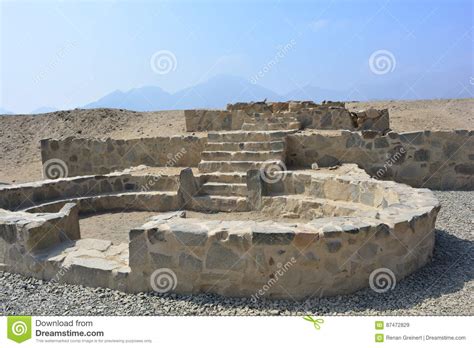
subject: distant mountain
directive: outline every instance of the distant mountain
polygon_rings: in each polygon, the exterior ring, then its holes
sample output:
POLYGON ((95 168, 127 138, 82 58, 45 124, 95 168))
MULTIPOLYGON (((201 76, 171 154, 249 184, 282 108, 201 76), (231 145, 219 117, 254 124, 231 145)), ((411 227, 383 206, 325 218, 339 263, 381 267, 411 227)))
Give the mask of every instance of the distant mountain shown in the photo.
POLYGON ((266 98, 273 101, 285 99, 276 93, 259 85, 253 84, 242 78, 225 75, 219 75, 196 85, 179 91, 173 94, 168 93, 156 86, 149 86, 132 89, 128 91, 123 91, 117 90, 103 97, 96 101, 84 106, 86 108, 120 108, 138 111, 166 110, 193 108, 223 108, 229 103, 240 101, 260 101, 266 98))
POLYGON ((459 76, 448 77, 437 74, 425 74, 424 78, 420 80, 418 76, 408 76, 403 79, 393 80, 389 77, 379 77, 374 75, 373 79, 368 83, 355 85, 348 89, 342 90, 331 90, 309 85, 293 90, 286 94, 281 95, 267 88, 254 84, 243 78, 227 75, 219 75, 205 81, 171 94, 156 86, 147 86, 124 91, 117 90, 85 106, 85 108, 115 108, 139 111, 172 110, 202 108, 220 109, 225 108, 226 104, 236 102, 262 101, 266 99, 270 101, 305 100, 312 100, 318 102, 325 100, 336 101, 357 101, 401 99, 463 98, 473 97, 473 88, 470 84, 465 88, 456 81, 462 81, 459 76), (436 82, 449 79, 453 80, 445 86, 441 86, 436 82))
POLYGON ((138 111, 147 111, 168 109, 170 104, 171 95, 160 88, 155 86, 144 86, 146 87, 135 88, 125 92, 118 90, 106 95, 98 100, 84 106, 86 108, 111 108, 126 109, 138 111))
POLYGON ((224 108, 229 103, 239 102, 262 101, 266 99, 270 101, 274 101, 283 100, 283 97, 271 90, 250 82, 242 78, 226 75, 219 75, 189 88, 184 89, 178 92, 173 95, 173 109, 202 108, 224 108))
POLYGON ((1 108, 0 109, 0 115, 7 115, 14 114, 14 113, 8 110, 1 108))
POLYGON ((58 108, 50 107, 40 107, 30 112, 29 114, 37 114, 48 113, 58 111, 58 108))

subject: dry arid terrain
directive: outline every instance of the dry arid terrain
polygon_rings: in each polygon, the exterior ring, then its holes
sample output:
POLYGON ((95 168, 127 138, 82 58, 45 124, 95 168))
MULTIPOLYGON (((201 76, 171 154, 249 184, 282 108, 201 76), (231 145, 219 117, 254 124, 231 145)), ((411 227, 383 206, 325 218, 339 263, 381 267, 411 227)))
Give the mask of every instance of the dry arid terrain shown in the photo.
POLYGON ((16 115, 0 116, 0 182, 13 183, 20 183, 38 180, 42 178, 42 173, 40 149, 40 140, 46 138, 58 138, 71 136, 84 137, 127 139, 134 138, 157 136, 165 136, 185 133, 185 126, 184 115, 182 111, 138 112, 115 109, 76 109, 37 115, 16 115))
MULTIPOLYGON (((201 294, 190 296, 172 294, 161 296, 150 294, 127 294, 110 289, 94 288, 43 281, 6 272, 0 273, 0 300, 6 313, 14 314, 55 315, 303 315, 311 314, 324 315, 344 314, 353 315, 471 315, 474 311, 472 298, 474 271, 472 253, 473 242, 471 213, 473 209, 472 191, 434 191, 442 207, 436 223, 436 242, 432 262, 398 283, 395 289, 381 296, 368 288, 350 295, 327 298, 311 298, 301 302, 290 300, 269 300, 255 301, 243 298, 226 298, 210 294, 201 294)), ((180 111, 140 112, 112 109, 62 111, 40 115, 0 116, 0 182, 17 183, 39 180, 42 176, 42 170, 39 145, 41 139, 72 136, 122 139, 180 134, 185 133, 184 113, 180 111)), ((396 131, 474 129, 474 99, 453 100, 353 102, 346 105, 351 110, 359 110, 371 107, 389 109, 392 129, 396 131)), ((115 244, 127 242, 130 229, 141 225, 157 212, 113 212, 80 216, 81 238, 96 238, 110 240, 115 244)), ((204 216, 207 219, 223 219, 223 213, 204 216)), ((256 213, 245 217, 257 220, 265 218, 256 213)), ((188 212, 189 217, 202 217, 202 213, 188 212)), ((159 169, 145 168, 146 172, 152 173, 159 169)), ((181 168, 168 168, 177 174, 181 168)), ((240 218, 239 213, 233 213, 231 218, 240 218)))
MULTIPOLYGON (((184 113, 180 111, 137 112, 117 109, 77 109, 38 115, 8 115, 0 116, 0 183, 22 183, 41 179, 42 175, 39 141, 44 138, 57 138, 71 136, 125 139, 156 136, 166 136, 185 133, 184 113)), ((448 99, 444 100, 394 101, 358 102, 351 102, 346 105, 351 111, 365 109, 372 107, 379 109, 388 108, 390 114, 391 128, 396 131, 469 129, 474 129, 474 99, 448 99)))

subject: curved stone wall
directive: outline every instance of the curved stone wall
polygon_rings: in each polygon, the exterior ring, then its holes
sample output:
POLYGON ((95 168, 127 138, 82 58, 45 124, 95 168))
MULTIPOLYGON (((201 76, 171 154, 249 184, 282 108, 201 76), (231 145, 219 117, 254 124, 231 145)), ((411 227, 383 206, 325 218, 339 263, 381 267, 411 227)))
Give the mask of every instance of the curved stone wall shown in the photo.
POLYGON ((107 251, 99 246, 107 243, 109 249, 111 243, 106 241, 80 241, 79 213, 100 213, 110 211, 165 211, 178 209, 180 201, 177 194, 178 176, 134 175, 127 173, 117 173, 107 175, 78 177, 44 181, 27 184, 4 186, 0 188, 0 269, 52 280, 59 272, 64 274, 62 281, 87 285, 116 287, 115 276, 105 270, 121 269, 128 266, 128 244, 117 255, 118 260, 111 260, 112 250, 107 251), (126 260, 119 258, 126 249, 126 260), (101 279, 92 277, 97 273, 105 278, 101 279), (85 261, 81 256, 94 257, 85 261), (64 253, 63 259, 57 257, 64 253), (95 264, 86 264, 93 260, 95 264), (69 271, 70 265, 74 271, 69 271))
POLYGON ((183 293, 210 292, 233 296, 295 297, 334 295, 351 292, 368 285, 370 273, 382 267, 391 269, 399 280, 430 261, 434 245, 434 224, 439 208, 437 200, 429 190, 417 189, 391 182, 379 182, 361 174, 334 177, 327 174, 319 175, 316 170, 310 173, 288 173, 285 188, 277 192, 267 191, 268 195, 263 197, 262 212, 268 211, 269 221, 273 215, 290 214, 296 218, 317 218, 308 222, 287 223, 270 221, 260 222, 237 220, 210 221, 197 219, 187 219, 181 214, 159 216, 142 227, 133 230, 130 235, 130 265, 132 272, 134 291, 152 290, 149 280, 157 269, 167 268, 174 272, 177 280, 175 291, 183 293), (352 209, 351 215, 347 217, 348 202, 362 209, 352 209), (314 214, 306 215, 313 208, 314 214), (292 199, 296 204, 287 204, 292 199), (278 278, 278 285, 272 286, 278 278))
POLYGON ((69 283, 108 287, 131 292, 156 290, 156 270, 170 269, 176 278, 173 290, 180 293, 210 292, 233 296, 288 297, 324 296, 348 293, 367 286, 371 272, 379 268, 389 268, 399 280, 430 261, 434 244, 434 225, 439 206, 437 200, 429 190, 412 188, 400 184, 375 180, 353 166, 347 166, 346 170, 333 173, 318 170, 283 172, 281 183, 264 184, 260 214, 266 214, 270 220, 257 222, 230 218, 215 220, 186 218, 183 212, 176 212, 182 205, 180 184, 175 176, 157 178, 155 185, 144 190, 140 185, 151 184, 148 175, 117 174, 43 181, 30 185, 9 186, 0 189, 1 207, 17 211, 0 210, 0 265, 3 270, 69 283), (78 212, 103 211, 114 209, 173 211, 155 217, 144 225, 130 231, 130 244, 112 245, 109 241, 80 239, 78 212), (269 221, 277 216, 298 219, 292 222, 269 221), (159 191, 174 185, 176 192, 159 191), (66 193, 60 200, 57 196, 58 192, 66 193), (25 203, 20 200, 22 196, 28 198, 25 203))
POLYGON ((138 175, 119 173, 114 173, 106 175, 101 175, 67 178, 52 180, 48 180, 32 183, 15 185, 11 185, 0 187, 0 209, 16 211, 38 206, 46 203, 51 204, 55 202, 62 204, 72 199, 84 199, 88 197, 106 197, 115 194, 120 194, 123 196, 130 193, 134 194, 146 192, 167 191, 176 192, 178 188, 179 182, 178 176, 168 175, 138 175))
POLYGON ((451 189, 470 190, 474 189, 474 131, 461 130, 457 131, 425 131, 401 133, 390 132, 384 136, 374 132, 350 132, 346 131, 306 132, 291 134, 287 136, 287 146, 286 163, 290 166, 311 168, 312 163, 317 163, 320 167, 332 166, 344 163, 355 163, 377 179, 393 180, 417 187, 424 187, 434 189, 451 189))
MULTIPOLYGON (((200 161, 200 155, 207 143, 206 135, 190 135, 182 136, 160 137, 122 140, 110 139, 89 139, 70 137, 62 139, 42 139, 41 144, 41 154, 43 165, 51 161, 56 162, 60 160, 62 172, 68 177, 88 175, 106 174, 115 171, 141 165, 160 167, 178 167, 197 166, 200 161)), ((45 178, 56 178, 48 176, 45 178)))

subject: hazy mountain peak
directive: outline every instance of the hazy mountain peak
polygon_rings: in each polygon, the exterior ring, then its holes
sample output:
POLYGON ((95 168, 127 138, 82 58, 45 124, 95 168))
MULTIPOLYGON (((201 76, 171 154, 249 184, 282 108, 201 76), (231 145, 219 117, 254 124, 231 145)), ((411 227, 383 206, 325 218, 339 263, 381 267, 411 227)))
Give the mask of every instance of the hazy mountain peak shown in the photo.
POLYGON ((29 114, 38 114, 54 112, 58 110, 58 108, 52 107, 50 107, 44 106, 31 111, 29 114))

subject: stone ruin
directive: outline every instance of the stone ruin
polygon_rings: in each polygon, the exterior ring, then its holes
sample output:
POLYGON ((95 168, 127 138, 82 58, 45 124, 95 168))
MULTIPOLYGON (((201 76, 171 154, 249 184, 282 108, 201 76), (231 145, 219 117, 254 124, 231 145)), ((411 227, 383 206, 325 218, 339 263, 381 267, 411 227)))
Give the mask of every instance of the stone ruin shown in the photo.
POLYGON ((386 270, 399 281, 430 261, 434 246, 434 225, 440 206, 429 188, 473 189, 473 146, 462 146, 472 139, 472 131, 397 133, 390 131, 388 110, 347 111, 343 103, 286 102, 232 103, 224 110, 185 110, 186 126, 189 135, 126 140, 69 138, 44 140, 40 143, 46 179, 38 182, 0 187, 0 269, 42 279, 131 292, 146 291, 188 293, 210 292, 230 296, 293 298, 346 294, 368 286, 377 270, 386 270), (109 240, 82 239, 78 221, 83 215, 119 211, 152 211, 158 214, 129 232, 129 242, 116 245, 109 240), (168 174, 162 168, 181 167, 179 174, 168 174), (202 212, 201 217, 187 217, 188 212, 202 212))

